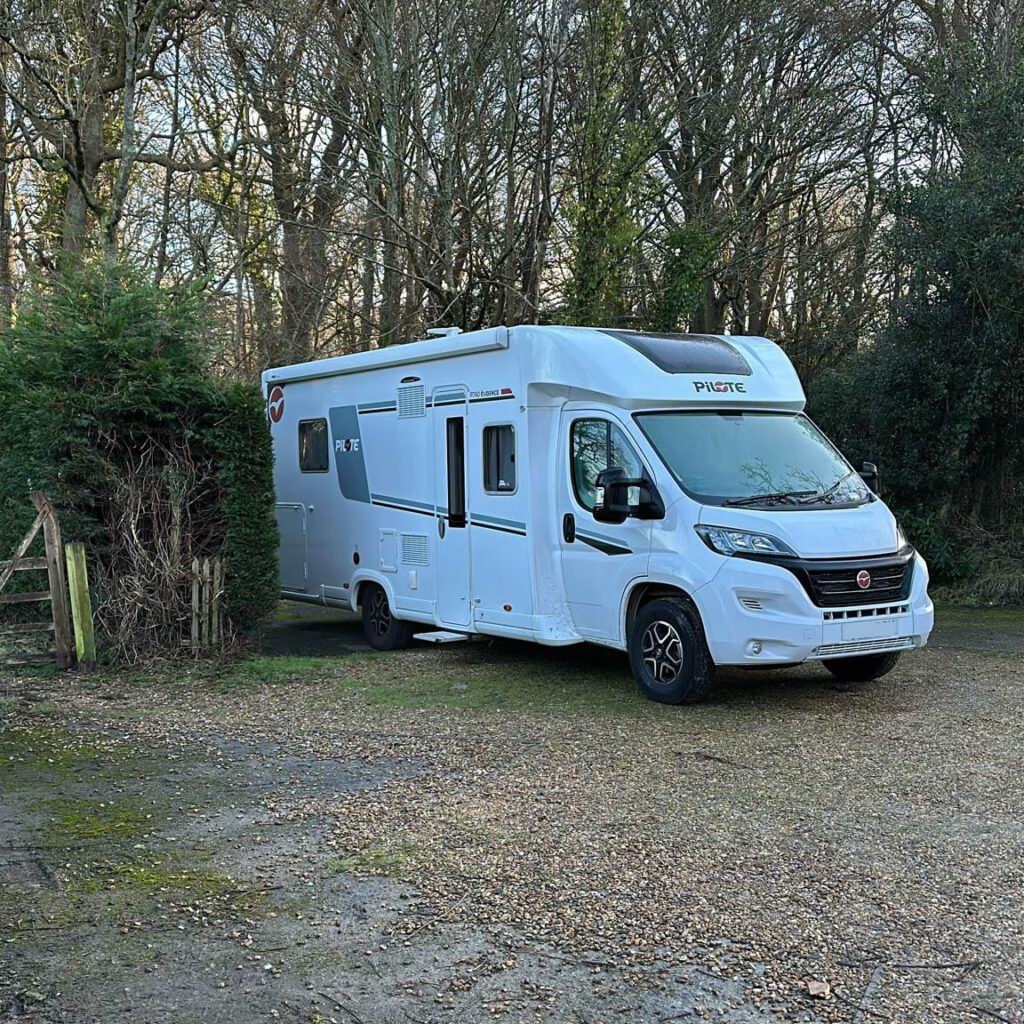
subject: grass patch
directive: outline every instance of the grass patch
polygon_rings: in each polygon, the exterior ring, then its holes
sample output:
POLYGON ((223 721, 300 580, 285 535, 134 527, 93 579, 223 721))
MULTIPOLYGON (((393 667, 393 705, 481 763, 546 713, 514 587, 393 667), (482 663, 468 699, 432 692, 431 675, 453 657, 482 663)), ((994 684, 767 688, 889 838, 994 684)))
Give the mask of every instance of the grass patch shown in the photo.
POLYGON ((429 858, 429 853, 424 846, 410 842, 376 844, 346 856, 334 859, 325 866, 329 874, 354 873, 365 873, 379 875, 399 875, 413 871, 425 863, 429 858))
POLYGON ((329 622, 350 623, 358 620, 358 613, 353 613, 345 609, 333 607, 326 608, 322 605, 315 603, 280 600, 271 616, 271 621, 280 623, 307 622, 311 621, 320 622, 329 622))
POLYGON ((984 628, 1005 632, 1024 633, 1024 609, 970 607, 966 605, 944 602, 936 604, 936 623, 941 626, 948 626, 962 628, 984 628))
POLYGON ((393 708, 447 708, 502 711, 560 709, 596 713, 622 710, 636 704, 636 688, 625 664, 611 668, 596 665, 591 651, 577 661, 562 651, 552 652, 519 644, 507 659, 503 649, 479 652, 470 648, 444 655, 434 651, 419 651, 377 659, 368 671, 344 665, 335 682, 340 694, 358 698, 370 706, 393 708))
POLYGON ((49 701, 42 701, 42 702, 30 704, 27 712, 30 717, 49 717, 54 716, 60 713, 60 709, 58 705, 49 701))
POLYGON ((265 686, 315 687, 326 683, 334 698, 382 708, 495 710, 566 709, 589 712, 620 711, 637 703, 635 686, 624 658, 592 648, 554 649, 525 644, 484 643, 462 644, 456 649, 414 647, 407 651, 362 653, 328 657, 255 657, 220 665, 205 678, 214 690, 226 693, 265 686))
MULTIPOLYGON (((285 656, 281 657, 255 657, 220 665, 210 676, 210 681, 218 691, 224 692, 261 685, 278 685, 290 683, 306 684, 321 682, 336 675, 341 659, 334 657, 316 657, 285 656)), ((368 660, 370 655, 346 655, 343 662, 368 660)))
MULTIPOLYGON (((18 677, 25 676, 37 678, 49 678, 57 676, 59 671, 54 661, 41 661, 41 662, 9 667, 4 670, 18 677)), ((1 654, 18 654, 14 651, 5 651, 1 654)))
POLYGON ((124 802, 72 799, 65 797, 47 797, 34 802, 28 806, 30 810, 49 815, 50 820, 41 827, 50 839, 64 840, 126 839, 141 836, 150 831, 148 826, 153 818, 153 812, 124 802))

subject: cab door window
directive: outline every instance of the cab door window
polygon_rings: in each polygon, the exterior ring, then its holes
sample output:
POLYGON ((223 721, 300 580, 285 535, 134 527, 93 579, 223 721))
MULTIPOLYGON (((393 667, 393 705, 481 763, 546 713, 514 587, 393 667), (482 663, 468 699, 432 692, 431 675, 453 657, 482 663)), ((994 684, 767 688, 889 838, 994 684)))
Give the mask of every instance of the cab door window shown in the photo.
POLYGON ((615 423, 602 419, 581 419, 573 422, 571 429, 571 462, 573 486, 576 498, 580 505, 589 511, 594 509, 597 476, 607 468, 622 468, 628 478, 639 478, 643 472, 642 464, 624 432, 615 423))

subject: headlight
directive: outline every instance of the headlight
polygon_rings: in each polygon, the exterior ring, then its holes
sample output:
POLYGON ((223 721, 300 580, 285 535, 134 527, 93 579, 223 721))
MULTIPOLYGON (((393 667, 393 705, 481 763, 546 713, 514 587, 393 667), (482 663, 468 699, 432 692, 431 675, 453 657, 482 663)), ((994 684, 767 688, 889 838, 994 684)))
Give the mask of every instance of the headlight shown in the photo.
POLYGON ((760 555, 769 555, 773 554, 796 557, 796 552, 782 541, 770 535, 721 527, 700 525, 695 527, 697 533, 708 547, 723 555, 751 554, 760 555))

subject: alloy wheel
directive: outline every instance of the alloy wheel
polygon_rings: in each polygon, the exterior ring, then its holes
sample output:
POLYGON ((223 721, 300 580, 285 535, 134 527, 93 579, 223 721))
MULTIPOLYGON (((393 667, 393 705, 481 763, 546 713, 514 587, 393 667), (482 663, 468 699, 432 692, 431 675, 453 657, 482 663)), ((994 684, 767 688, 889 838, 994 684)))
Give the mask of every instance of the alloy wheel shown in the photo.
POLYGON ((391 626, 392 618, 388 604, 387 594, 380 588, 374 590, 370 602, 370 624, 376 635, 381 636, 386 635, 391 626))
POLYGON ((655 681, 662 684, 668 684, 674 682, 682 671, 684 659, 682 642, 679 634, 672 624, 664 620, 656 620, 650 624, 643 635, 642 644, 642 655, 644 665, 655 681))

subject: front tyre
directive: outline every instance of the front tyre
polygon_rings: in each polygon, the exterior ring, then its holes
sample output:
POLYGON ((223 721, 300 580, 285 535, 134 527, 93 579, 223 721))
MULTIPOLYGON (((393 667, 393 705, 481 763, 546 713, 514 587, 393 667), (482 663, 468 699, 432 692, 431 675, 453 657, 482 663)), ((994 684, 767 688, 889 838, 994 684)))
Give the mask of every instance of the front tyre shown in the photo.
POLYGON ((377 583, 365 583, 361 591, 362 617, 363 630, 369 644, 377 650, 388 651, 407 647, 411 644, 413 636, 413 624, 395 618, 391 612, 386 591, 377 583))
POLYGON ((864 682, 880 678, 894 669, 898 661, 901 651, 825 660, 823 663, 833 676, 843 682, 864 682))
POLYGON ((712 685, 714 669, 701 629, 691 618, 686 606, 681 601, 671 598, 662 598, 651 601, 640 609, 630 631, 628 650, 632 671, 644 696, 658 702, 675 705, 695 703, 706 698, 712 685))

